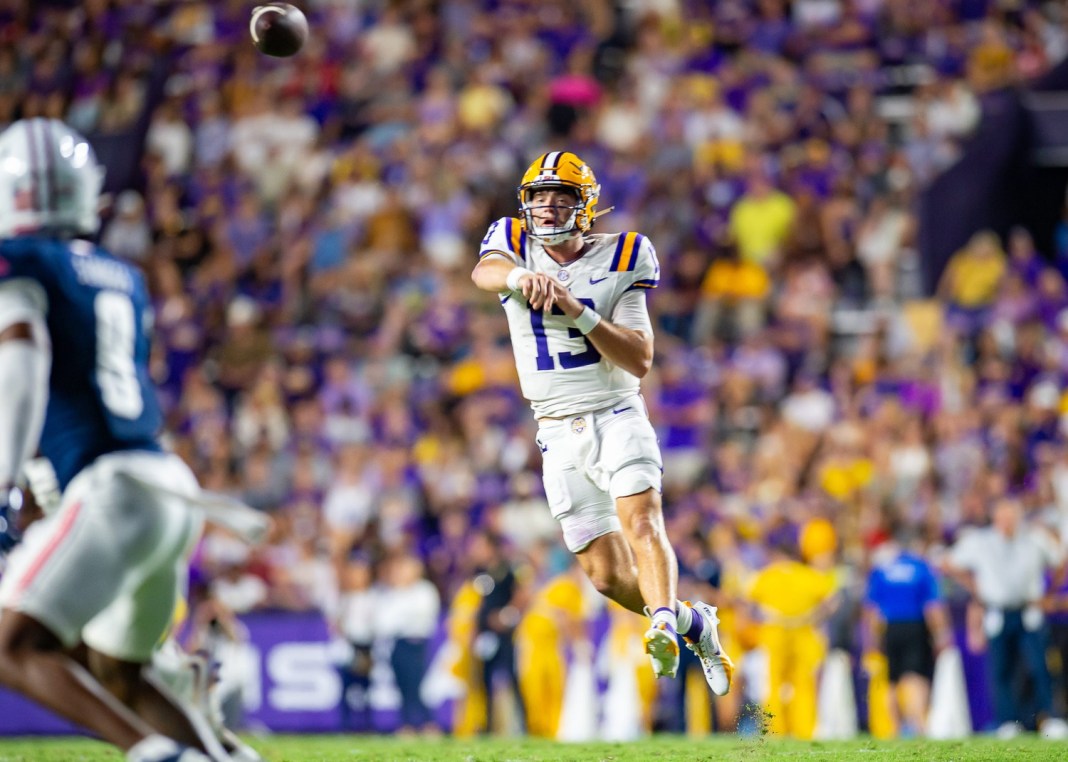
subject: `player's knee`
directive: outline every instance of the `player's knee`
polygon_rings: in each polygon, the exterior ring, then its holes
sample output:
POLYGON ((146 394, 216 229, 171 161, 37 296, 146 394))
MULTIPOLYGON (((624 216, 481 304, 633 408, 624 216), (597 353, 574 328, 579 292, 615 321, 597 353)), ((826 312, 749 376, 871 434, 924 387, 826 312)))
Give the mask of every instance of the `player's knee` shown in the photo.
POLYGON ((658 511, 656 513, 648 512, 642 512, 631 515, 628 523, 629 534, 633 542, 641 544, 648 543, 659 543, 664 537, 664 529, 662 520, 658 511))
POLYGON ((610 568, 599 569, 590 574, 590 580, 597 591, 601 594, 614 600, 616 595, 623 587, 625 580, 625 576, 621 574, 616 569, 610 568))

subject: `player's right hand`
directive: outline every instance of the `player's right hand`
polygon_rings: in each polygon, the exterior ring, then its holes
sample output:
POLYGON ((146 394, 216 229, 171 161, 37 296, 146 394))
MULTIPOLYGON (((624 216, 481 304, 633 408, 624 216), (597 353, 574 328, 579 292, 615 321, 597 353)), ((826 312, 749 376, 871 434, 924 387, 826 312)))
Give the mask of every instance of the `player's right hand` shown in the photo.
POLYGON ((52 464, 46 457, 36 457, 27 461, 23 468, 24 498, 23 515, 27 514, 27 508, 35 507, 45 514, 55 513, 59 509, 62 498, 62 490, 59 484, 57 475, 52 464))

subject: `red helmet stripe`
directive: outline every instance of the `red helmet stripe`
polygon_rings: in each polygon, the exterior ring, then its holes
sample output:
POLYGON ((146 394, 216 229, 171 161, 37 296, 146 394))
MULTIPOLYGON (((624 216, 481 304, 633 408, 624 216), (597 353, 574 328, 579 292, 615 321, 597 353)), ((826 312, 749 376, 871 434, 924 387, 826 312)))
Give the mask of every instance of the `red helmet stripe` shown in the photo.
POLYGON ((40 120, 42 135, 42 150, 44 154, 47 180, 45 198, 47 211, 56 211, 58 206, 56 173, 54 151, 55 147, 55 141, 48 138, 54 138, 51 120, 40 120))

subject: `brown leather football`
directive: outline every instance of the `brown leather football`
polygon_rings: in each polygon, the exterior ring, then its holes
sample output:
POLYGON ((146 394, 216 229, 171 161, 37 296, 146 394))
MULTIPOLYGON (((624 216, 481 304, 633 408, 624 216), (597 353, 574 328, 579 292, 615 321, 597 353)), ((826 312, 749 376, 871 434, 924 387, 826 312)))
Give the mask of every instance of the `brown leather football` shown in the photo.
POLYGON ((300 50, 307 38, 309 30, 305 14, 298 8, 288 3, 269 3, 257 7, 253 10, 250 21, 250 32, 255 46, 264 54, 276 57, 285 57, 292 56, 300 50))

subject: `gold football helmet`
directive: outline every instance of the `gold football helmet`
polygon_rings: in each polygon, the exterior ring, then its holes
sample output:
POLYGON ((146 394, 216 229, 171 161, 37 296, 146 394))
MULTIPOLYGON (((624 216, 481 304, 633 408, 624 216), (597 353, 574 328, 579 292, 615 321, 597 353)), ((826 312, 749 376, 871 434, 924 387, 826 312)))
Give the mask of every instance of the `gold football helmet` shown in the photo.
POLYGON ((543 243, 551 245, 589 231, 595 218, 600 189, 593 172, 587 164, 574 153, 566 151, 555 151, 544 154, 534 161, 526 171, 517 190, 522 223, 528 232, 543 243), (561 226, 543 226, 535 224, 530 199, 537 190, 560 187, 573 189, 579 198, 569 218, 561 226))

